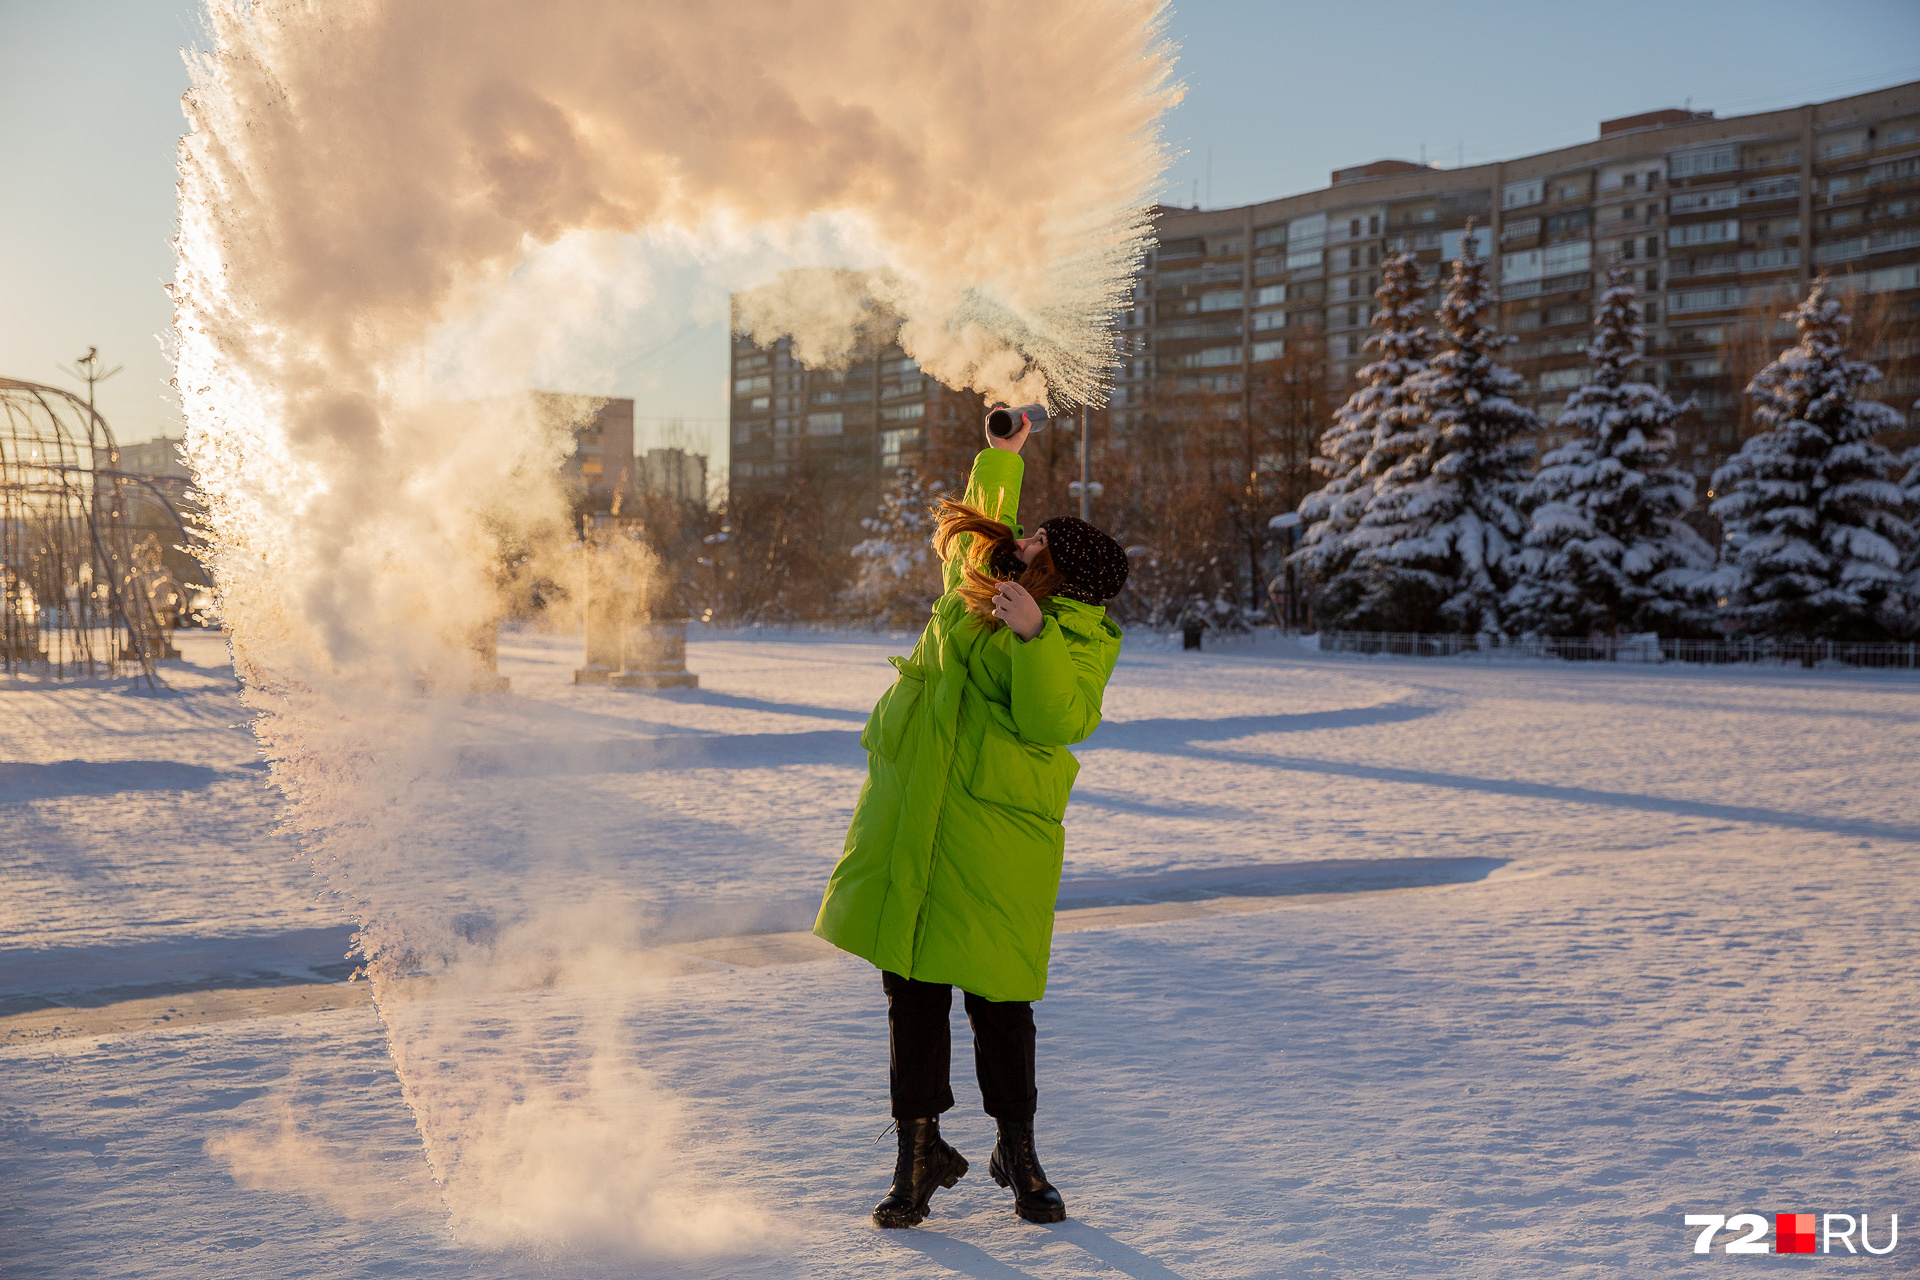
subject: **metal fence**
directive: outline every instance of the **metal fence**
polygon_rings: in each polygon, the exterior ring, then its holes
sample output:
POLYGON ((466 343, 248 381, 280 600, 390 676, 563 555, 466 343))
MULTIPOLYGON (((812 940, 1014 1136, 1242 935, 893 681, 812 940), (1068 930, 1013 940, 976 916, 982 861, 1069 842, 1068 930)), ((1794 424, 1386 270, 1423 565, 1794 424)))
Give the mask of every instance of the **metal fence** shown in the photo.
POLYGON ((1741 663, 1819 667, 1857 667, 1920 670, 1920 642, 1850 642, 1759 639, 1693 640, 1636 636, 1614 638, 1515 637, 1476 635, 1320 631, 1321 651, 1425 657, 1451 657, 1657 663, 1732 664, 1741 663))

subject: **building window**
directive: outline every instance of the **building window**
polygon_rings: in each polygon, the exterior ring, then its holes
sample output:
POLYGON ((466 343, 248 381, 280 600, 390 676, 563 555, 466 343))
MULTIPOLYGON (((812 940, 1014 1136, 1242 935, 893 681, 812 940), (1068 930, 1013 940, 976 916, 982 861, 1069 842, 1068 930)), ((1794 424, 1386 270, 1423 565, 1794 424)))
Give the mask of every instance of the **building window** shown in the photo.
POLYGON ((1284 352, 1284 340, 1275 340, 1253 344, 1251 358, 1255 363, 1279 358, 1284 352))
POLYGON ((1217 367, 1242 363, 1242 348, 1237 346, 1207 348, 1185 355, 1181 362, 1184 367, 1191 368, 1217 367))
POLYGON ((1538 381, 1538 389, 1542 392, 1562 391, 1581 386, 1585 379, 1586 370, 1579 368, 1548 371, 1540 375, 1538 381))
POLYGON ((1326 230, 1326 214, 1317 214, 1293 220, 1288 224, 1286 241, 1290 248, 1297 250, 1320 250, 1324 245, 1326 230))
POLYGON ((1738 148, 1734 146, 1719 146, 1676 153, 1669 160, 1669 170, 1672 177, 1681 178, 1736 171, 1738 167, 1738 148))
POLYGON ((1757 202, 1793 198, 1799 195, 1799 181, 1797 176, 1763 180, 1745 185, 1740 192, 1740 199, 1749 202, 1757 202))
POLYGON ((880 435, 881 462, 884 468, 895 468, 900 465, 902 452, 907 447, 919 444, 921 437, 921 428, 915 427, 882 431, 880 435))
POLYGON ((1285 302, 1287 297, 1287 286, 1283 285, 1261 287, 1255 292, 1254 306, 1266 306, 1279 304, 1285 302))
POLYGON ((1588 241, 1574 241, 1551 246, 1544 251, 1542 257, 1542 275, 1549 276, 1589 270, 1591 263, 1592 242, 1588 241))
MULTIPOLYGON (((1451 261, 1461 256, 1465 239, 1464 231, 1446 231, 1441 233, 1439 246, 1443 260, 1451 261)), ((1492 246, 1492 232, 1490 227, 1483 226, 1475 229, 1470 249, 1472 256, 1482 259, 1490 254, 1492 246)))
POLYGON ((1522 207, 1542 202, 1544 196, 1544 181, 1539 179, 1535 179, 1507 184, 1502 188, 1502 209, 1510 209, 1522 207))
POLYGON ((1256 312, 1252 318, 1252 329, 1257 332, 1283 328, 1286 323, 1286 312, 1281 310, 1266 312, 1256 312))
POLYGON ((1211 292, 1201 296, 1199 311, 1204 312, 1212 312, 1242 309, 1244 295, 1240 290, 1211 292))
POLYGON ((1357 217, 1350 220, 1349 231, 1350 238, 1358 238, 1361 233, 1361 220, 1357 217))
POLYGON ((806 433, 810 436, 832 436, 842 434, 844 426, 844 415, 840 412, 808 414, 806 422, 806 433))
POLYGON ((1632 260, 1635 256, 1635 246, 1633 241, 1629 239, 1621 242, 1620 249, 1621 255, 1623 259, 1632 260))
POLYGON ((1533 238, 1540 232, 1541 220, 1535 217, 1503 221, 1501 229, 1501 242, 1533 238))
POLYGON ((1380 216, 1376 214, 1369 217, 1369 222, 1368 233, 1371 235, 1378 235, 1380 230, 1380 216))
POLYGON ((1740 201, 1740 191, 1738 187, 1728 186, 1706 190, 1676 193, 1669 198, 1670 212, 1676 214, 1694 213, 1736 208, 1740 201))
MULTIPOLYGON (((1675 247, 1681 247, 1737 241, 1739 237, 1739 224, 1737 219, 1669 228, 1668 245, 1675 247)), ((1765 235, 1764 224, 1761 234, 1765 235)))

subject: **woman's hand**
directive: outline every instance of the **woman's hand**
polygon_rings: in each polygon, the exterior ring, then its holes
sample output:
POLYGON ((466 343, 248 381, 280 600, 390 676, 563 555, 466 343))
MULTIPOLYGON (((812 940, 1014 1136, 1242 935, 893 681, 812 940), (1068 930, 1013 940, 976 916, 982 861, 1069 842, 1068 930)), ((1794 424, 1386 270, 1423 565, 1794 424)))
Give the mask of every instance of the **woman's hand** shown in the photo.
POLYGON ((1028 641, 1038 635, 1044 625, 1044 617, 1038 604, 1027 590, 1017 582, 1003 581, 997 587, 992 611, 994 617, 1005 623, 1022 641, 1028 641))
POLYGON ((1030 428, 1024 425, 1012 435, 1007 437, 994 436, 990 431, 985 432, 987 445, 991 448, 1019 453, 1030 433, 1030 428))

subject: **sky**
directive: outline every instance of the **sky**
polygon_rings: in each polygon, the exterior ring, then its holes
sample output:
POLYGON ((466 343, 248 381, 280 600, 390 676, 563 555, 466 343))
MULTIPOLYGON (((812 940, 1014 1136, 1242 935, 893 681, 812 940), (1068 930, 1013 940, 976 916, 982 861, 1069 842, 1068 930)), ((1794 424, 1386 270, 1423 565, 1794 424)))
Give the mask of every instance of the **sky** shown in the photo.
MULTIPOLYGON (((1773 109, 1920 79, 1920 5, 1911 0, 1707 0, 1568 5, 1530 3, 1304 3, 1191 0, 1167 16, 1188 96, 1167 120, 1167 141, 1181 153, 1168 173, 1166 202, 1227 207, 1323 187, 1332 169, 1387 157, 1471 165, 1593 139, 1600 119, 1681 104, 1726 115, 1773 109)), ((0 0, 0 46, 9 53, 0 106, 0 375, 78 387, 58 369, 97 345, 105 362, 125 369, 98 389, 102 411, 123 443, 181 431, 166 352, 175 204, 173 160, 187 75, 179 50, 198 39, 198 0, 0 0)), ((631 355, 590 391, 635 396, 642 443, 683 442, 724 454, 728 344, 724 318, 651 318, 661 329, 632 335, 631 355)))

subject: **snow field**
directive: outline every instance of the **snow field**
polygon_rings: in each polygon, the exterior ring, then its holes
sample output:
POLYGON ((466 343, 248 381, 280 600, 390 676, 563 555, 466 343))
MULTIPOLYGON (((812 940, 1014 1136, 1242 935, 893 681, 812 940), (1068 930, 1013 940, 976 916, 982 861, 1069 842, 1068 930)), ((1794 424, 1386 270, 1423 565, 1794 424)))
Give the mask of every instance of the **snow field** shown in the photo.
MULTIPOLYGON (((480 1250, 451 1240, 376 1015, 364 1008, 0 1047, 0 1181, 21 1190, 0 1234, 0 1275, 1600 1276, 1658 1274, 1692 1263, 1683 1212, 1911 1211, 1917 910, 1907 889, 1920 822, 1913 784, 1920 683, 1888 676, 1361 661, 1255 650, 1189 655, 1139 643, 1124 656, 1069 813, 1067 886, 1126 878, 1142 901, 1190 896, 1201 872, 1351 858, 1503 858, 1483 880, 1399 891, 1272 898, 1269 912, 1059 934, 1040 1026, 1041 1152, 1074 1217, 1058 1229, 1022 1225, 984 1173, 992 1126, 977 1110, 962 1019, 956 1018, 954 1140, 975 1168, 915 1232, 876 1233, 863 1217, 887 1178, 884 1010, 873 971, 855 960, 700 971, 472 997, 473 1026, 567 1027, 608 1009, 655 1097, 677 1115, 678 1187, 740 1210, 738 1252, 649 1262, 480 1250)), ((571 738, 524 744, 540 770, 469 757, 498 815, 551 821, 542 791, 561 786, 605 891, 684 931, 809 910, 861 779, 856 732, 904 640, 712 635, 690 647, 698 694, 612 694, 567 686, 571 647, 531 636, 502 646, 515 697, 472 712, 470 748, 497 749, 507 729, 566 723, 571 738)), ((311 972, 313 927, 339 924, 276 832, 233 693, 208 654, 158 699, 106 689, 0 690, 0 718, 31 725, 0 775, 7 928, 0 996, 29 1000, 224 965, 311 972), (127 854, 116 840, 145 824, 190 834, 127 854), (113 761, 203 766, 212 781, 113 761)), ((475 878, 503 849, 476 836, 460 872, 475 878)))

